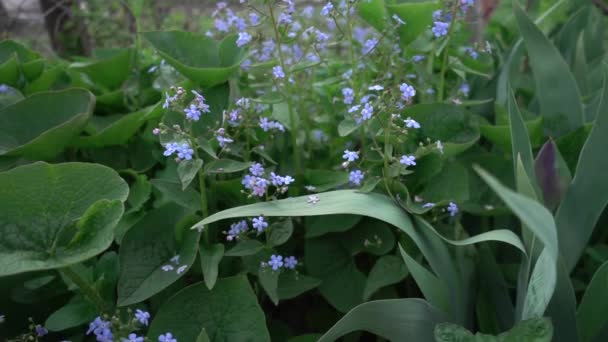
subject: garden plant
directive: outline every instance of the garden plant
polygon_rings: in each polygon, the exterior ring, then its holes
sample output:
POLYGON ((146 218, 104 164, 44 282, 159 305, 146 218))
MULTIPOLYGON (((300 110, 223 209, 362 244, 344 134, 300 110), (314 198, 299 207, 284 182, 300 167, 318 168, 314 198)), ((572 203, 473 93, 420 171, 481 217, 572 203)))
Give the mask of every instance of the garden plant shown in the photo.
POLYGON ((606 17, 597 2, 581 0, 498 1, 491 12, 475 0, 337 0, 310 3, 291 0, 250 0, 233 7, 218 1, 199 31, 144 30, 147 0, 125 1, 138 27, 131 48, 97 47, 91 57, 47 58, 17 40, 0 41, 0 339, 8 341, 226 342, 265 341, 607 341, 608 335, 608 93, 606 17))

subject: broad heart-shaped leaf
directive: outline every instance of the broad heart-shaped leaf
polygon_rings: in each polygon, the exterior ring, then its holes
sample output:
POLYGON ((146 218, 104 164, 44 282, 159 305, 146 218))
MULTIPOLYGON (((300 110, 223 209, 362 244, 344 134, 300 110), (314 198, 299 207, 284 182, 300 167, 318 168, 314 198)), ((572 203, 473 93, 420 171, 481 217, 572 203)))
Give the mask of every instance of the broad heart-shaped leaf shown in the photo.
POLYGON ((89 117, 95 101, 91 93, 83 89, 69 89, 64 91, 39 93, 0 110, 0 155, 15 156, 22 156, 32 159, 51 159, 61 152, 64 148, 75 136, 81 132, 89 117))
POLYGON ((594 124, 580 154, 574 177, 556 214, 556 221, 559 234, 561 251, 566 267, 569 272, 573 269, 586 246, 597 222, 608 201, 608 179, 602 170, 608 169, 608 158, 605 157, 608 144, 608 83, 605 77, 602 98, 594 124))
POLYGON ((95 164, 79 163, 50 164, 39 162, 0 173, 0 243, 0 276, 32 271, 59 268, 80 262, 99 254, 111 245, 114 235, 113 231, 123 212, 123 204, 128 194, 128 186, 115 171, 107 167, 95 164))
POLYGON ((530 62, 536 85, 536 90, 541 112, 544 117, 545 127, 550 134, 557 136, 574 131, 582 126, 584 122, 584 115, 581 97, 576 81, 569 68, 559 52, 551 42, 542 32, 528 17, 521 7, 514 2, 514 11, 518 24, 520 32, 526 45, 530 62))
POLYGON ((120 259, 120 276, 118 284, 118 306, 125 306, 140 302, 163 290, 177 280, 186 273, 184 269, 178 274, 179 267, 185 266, 189 269, 197 254, 198 241, 200 234, 196 231, 188 230, 185 224, 177 224, 184 214, 176 204, 170 204, 152 211, 127 231, 121 243, 119 255, 120 259), (161 268, 166 265, 170 265, 172 269, 166 272, 161 268), (176 255, 180 255, 178 262, 170 260, 176 255))
POLYGON ((186 190, 182 190, 181 184, 169 180, 163 179, 152 179, 151 181, 152 185, 160 191, 164 195, 170 200, 184 207, 195 211, 200 209, 200 194, 195 190, 191 188, 187 188, 186 190))
POLYGON ((219 279, 213 290, 208 290, 203 282, 189 286, 177 293, 161 306, 149 329, 148 338, 153 341, 157 339, 159 335, 170 331, 178 341, 195 341, 203 327, 211 341, 252 342, 266 342, 271 340, 266 327, 265 317, 245 276, 237 276, 219 279))
POLYGON ((105 116, 92 116, 88 126, 87 131, 91 128, 90 136, 85 136, 77 137, 72 144, 77 147, 93 147, 97 148, 106 146, 121 145, 127 143, 129 139, 135 135, 139 129, 145 122, 144 118, 154 107, 146 108, 136 112, 128 114, 120 114, 105 116))
POLYGON ((366 1, 362 1, 357 4, 357 10, 360 16, 368 23, 379 31, 381 32, 385 29, 387 21, 387 12, 384 0, 370 0, 366 1))
POLYGON ((400 43, 402 46, 406 46, 417 38, 421 34, 431 26, 432 22, 432 14, 435 10, 440 9, 441 5, 439 1, 411 1, 388 5, 386 6, 390 15, 396 15, 407 24, 399 26, 398 30, 400 37, 400 43))
POLYGON ((236 46, 237 35, 231 35, 218 42, 201 34, 179 31, 155 31, 142 33, 145 39, 150 42, 164 59, 187 78, 205 87, 209 87, 226 82, 238 69, 240 64, 244 57, 244 50, 236 46))
POLYGON ((131 65, 134 53, 133 49, 108 49, 98 54, 102 57, 98 59, 93 59, 89 61, 71 63, 70 68, 87 74, 94 83, 104 86, 106 89, 113 90, 121 86, 124 81, 128 78, 131 73, 131 65))
POLYGON ((342 336, 354 331, 367 331, 392 341, 405 341, 414 337, 418 341, 434 341, 433 333, 435 325, 447 321, 446 317, 438 310, 422 299, 394 299, 392 300, 381 300, 364 303, 354 308, 348 313, 320 338, 318 342, 328 342, 335 341, 342 336))
POLYGON ((408 271, 403 262, 397 256, 391 255, 385 255, 376 261, 368 276, 363 296, 364 300, 368 300, 377 290, 385 286, 391 285, 400 282, 408 275, 408 271))
POLYGON ((47 319, 45 323, 45 327, 52 331, 60 331, 79 326, 89 322, 95 318, 99 314, 94 306, 89 302, 80 296, 74 296, 67 304, 51 314, 47 319))
MULTIPOLYGON (((480 138, 479 127, 479 119, 475 116, 465 111, 462 106, 458 106, 440 103, 434 103, 430 104, 419 104, 406 109, 402 116, 408 116, 420 123, 422 135, 429 138, 433 141, 440 140, 444 146, 443 153, 445 157, 453 156, 464 151, 473 145, 480 138)), ((420 157, 436 150, 434 143, 431 147, 420 147, 416 152, 416 157, 420 157)))
POLYGON ((321 280, 295 272, 281 272, 279 279, 278 290, 279 299, 283 300, 288 299, 294 298, 303 293, 317 287, 321 284, 321 280))
POLYGON ((581 342, 587 342, 594 341, 600 332, 605 328, 608 323, 608 299, 606 296, 606 289, 608 285, 608 262, 604 262, 594 275, 585 292, 577 311, 577 320, 579 328, 579 333, 581 342))
POLYGON ((270 267, 266 266, 260 266, 258 273, 258 279, 262 287, 272 302, 276 305, 279 303, 278 286, 280 271, 273 271, 270 267))
POLYGON ((185 190, 187 188, 197 175, 203 164, 203 160, 199 159, 195 159, 193 160, 184 160, 179 163, 177 168, 177 172, 182 186, 182 190, 185 190))

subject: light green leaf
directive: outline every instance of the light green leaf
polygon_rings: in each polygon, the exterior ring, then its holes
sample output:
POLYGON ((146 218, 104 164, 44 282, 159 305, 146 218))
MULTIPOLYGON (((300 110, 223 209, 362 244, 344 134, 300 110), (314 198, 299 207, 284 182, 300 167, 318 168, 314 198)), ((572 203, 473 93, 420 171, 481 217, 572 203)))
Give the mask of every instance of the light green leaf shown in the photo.
POLYGON ((177 205, 167 205, 150 212, 130 229, 125 234, 120 247, 120 276, 118 284, 118 306, 125 306, 141 302, 166 288, 184 275, 195 259, 197 252, 199 233, 194 230, 188 230, 186 226, 190 220, 178 225, 178 221, 184 214, 177 205), (168 271, 161 270, 164 265, 169 265, 173 268, 168 271), (176 264, 170 259, 179 254, 179 260, 176 264), (178 274, 176 270, 185 265, 186 269, 178 274), (180 234, 184 234, 179 241, 180 234))
POLYGON ((576 317, 578 322, 580 338, 581 342, 590 342, 596 340, 596 338, 605 327, 608 322, 608 306, 606 294, 606 290, 608 286, 608 262, 604 262, 598 269, 591 280, 587 288, 578 308, 576 317))
POLYGON ((128 195, 127 202, 130 206, 128 213, 139 211, 150 197, 152 187, 145 174, 135 174, 135 181, 130 188, 129 197, 128 195))
POLYGON ((546 248, 541 253, 537 261, 529 281, 522 313, 522 320, 526 320, 532 318, 542 317, 553 295, 556 286, 557 278, 556 261, 552 259, 546 248))
POLYGON ((150 181, 155 188, 156 188, 162 193, 169 199, 174 202, 184 207, 195 211, 200 209, 200 194, 196 190, 189 188, 184 191, 179 183, 164 179, 153 179, 150 181))
POLYGON ((437 1, 419 1, 415 2, 404 2, 396 4, 387 4, 388 11, 391 16, 395 14, 399 16, 407 24, 399 26, 398 31, 400 37, 400 42, 401 46, 406 46, 413 41, 426 30, 429 30, 432 23, 432 13, 436 10, 441 8, 441 4, 437 1))
POLYGON ((100 52, 100 59, 93 59, 89 61, 71 63, 70 68, 87 74, 93 82, 101 85, 110 90, 118 89, 122 83, 128 78, 131 73, 131 63, 133 59, 134 49, 106 49, 100 52))
POLYGON ((584 124, 584 115, 581 97, 576 81, 567 64, 553 44, 529 18, 520 6, 514 2, 514 12, 518 23, 519 29, 527 48, 531 67, 535 78, 536 90, 542 114, 545 118, 545 126, 550 134, 558 136, 575 130, 584 124))
POLYGON ((252 165, 252 162, 244 162, 227 159, 218 159, 212 161, 205 166, 204 171, 206 174, 210 174, 229 173, 238 172, 244 170, 248 168, 252 165))
POLYGON ((161 306, 151 325, 147 335, 150 340, 156 340, 159 335, 171 331, 178 341, 195 341, 204 327, 210 340, 215 341, 254 342, 270 342, 270 337, 266 327, 265 317, 249 284, 246 277, 241 276, 219 279, 213 290, 208 290, 202 282, 190 286, 177 293, 161 306))
POLYGON ((0 156, 22 156, 36 160, 41 159, 51 159, 58 155, 83 128, 89 117, 95 101, 91 93, 83 89, 69 89, 64 91, 38 93, 12 105, 0 109, 0 156))
POLYGON ((397 283, 405 279, 408 274, 408 271, 403 262, 397 257, 393 255, 386 255, 378 259, 369 273, 364 291, 363 298, 364 300, 368 300, 376 291, 383 287, 397 283))
POLYGON ((182 185, 182 191, 186 190, 186 189, 197 175, 203 164, 203 161, 200 159, 195 159, 193 160, 184 160, 178 163, 177 171, 180 181, 182 185))
POLYGON ((145 122, 144 118, 149 112, 150 108, 145 108, 136 112, 128 114, 121 114, 106 116, 93 116, 88 124, 94 131, 88 136, 77 137, 72 143, 75 147, 87 147, 98 148, 106 146, 124 145, 135 135, 145 122))
POLYGON ((150 42, 164 59, 187 78, 205 87, 209 87, 226 82, 238 69, 245 56, 244 50, 236 46, 237 35, 230 35, 218 42, 201 34, 179 31, 154 31, 141 33, 145 39, 150 42))
POLYGON ((389 20, 387 17, 387 9, 386 11, 384 0, 370 0, 366 1, 362 1, 357 3, 357 10, 360 16, 369 24, 381 32, 386 28, 387 20, 389 20))
POLYGON ((225 248, 223 244, 219 243, 208 246, 205 243, 201 242, 199 246, 199 250, 201 261, 201 265, 205 283, 208 289, 212 290, 218 278, 218 268, 219 264, 223 257, 225 248))
POLYGON ((287 102, 281 102, 272 105, 272 117, 277 120, 283 125, 284 125, 287 130, 291 130, 292 126, 291 119, 287 102))
POLYGON ((348 313, 320 338, 318 342, 326 342, 335 341, 340 337, 354 331, 367 331, 392 341, 404 341, 414 336, 419 341, 433 341, 433 331, 436 324, 447 321, 444 315, 425 301, 420 299, 395 299, 372 301, 359 305, 348 313))
POLYGON ((88 259, 102 252, 111 245, 114 235, 113 231, 123 212, 123 204, 128 194, 128 186, 113 169, 100 165, 83 163, 48 164, 39 162, 0 173, 0 243, 0 276, 32 271, 58 268, 68 266, 88 259))

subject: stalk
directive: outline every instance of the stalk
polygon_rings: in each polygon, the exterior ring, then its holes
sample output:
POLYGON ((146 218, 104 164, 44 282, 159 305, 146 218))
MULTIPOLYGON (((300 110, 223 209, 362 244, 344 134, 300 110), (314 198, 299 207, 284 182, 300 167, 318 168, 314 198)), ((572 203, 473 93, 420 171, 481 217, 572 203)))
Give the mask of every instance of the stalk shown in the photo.
POLYGON ((440 73, 440 82, 438 92, 438 99, 441 103, 444 99, 445 79, 445 75, 447 70, 448 56, 448 49, 452 32, 455 25, 456 20, 456 16, 459 2, 454 2, 452 10, 452 16, 448 32, 446 36, 446 43, 444 47, 442 65, 440 73))
POLYGON ((97 308, 98 312, 103 313, 109 311, 104 301, 98 292, 85 280, 77 273, 75 272, 68 266, 63 268, 59 270, 62 274, 76 284, 84 296, 97 308))

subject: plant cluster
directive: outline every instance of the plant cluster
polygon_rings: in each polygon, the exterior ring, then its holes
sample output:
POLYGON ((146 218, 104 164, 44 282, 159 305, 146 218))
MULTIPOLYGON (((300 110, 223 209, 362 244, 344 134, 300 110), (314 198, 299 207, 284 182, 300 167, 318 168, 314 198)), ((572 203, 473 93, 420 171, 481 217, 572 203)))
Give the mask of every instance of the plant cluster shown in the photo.
MULTIPOLYGON (((602 172, 608 167, 608 90, 605 60, 606 19, 593 5, 577 1, 534 1, 524 10, 517 1, 502 1, 494 17, 487 19, 476 0, 412 1, 380 0, 332 0, 313 7, 290 0, 249 0, 236 9, 220 1, 210 15, 213 26, 204 32, 166 31, 139 32, 132 48, 96 49, 94 57, 50 61, 14 40, 0 42, 0 308, 0 335, 10 341, 292 341, 376 340, 463 341, 602 341, 608 336, 606 283, 608 252, 605 207, 608 202, 608 181, 602 172)), ((146 0, 127 1, 137 23, 141 22, 146 0)))

